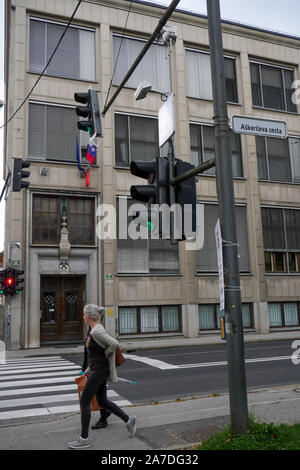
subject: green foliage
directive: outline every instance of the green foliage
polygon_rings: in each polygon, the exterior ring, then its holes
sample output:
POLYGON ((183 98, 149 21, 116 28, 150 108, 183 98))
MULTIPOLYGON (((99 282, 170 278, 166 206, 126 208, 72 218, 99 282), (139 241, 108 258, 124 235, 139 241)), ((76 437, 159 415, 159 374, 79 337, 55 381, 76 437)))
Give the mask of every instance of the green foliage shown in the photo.
POLYGON ((281 424, 277 426, 272 423, 258 422, 253 416, 249 416, 248 430, 245 434, 237 435, 232 434, 230 425, 223 431, 216 433, 202 443, 197 449, 200 450, 300 450, 300 424, 289 425, 281 424))

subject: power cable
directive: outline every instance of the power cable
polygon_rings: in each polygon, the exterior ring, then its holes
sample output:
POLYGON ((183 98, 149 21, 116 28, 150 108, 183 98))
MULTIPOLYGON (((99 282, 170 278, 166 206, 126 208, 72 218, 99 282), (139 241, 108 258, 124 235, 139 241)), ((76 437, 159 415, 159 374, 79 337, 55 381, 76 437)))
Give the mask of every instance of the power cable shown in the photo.
POLYGON ((127 24, 132 4, 132 0, 130 0, 130 4, 128 10, 126 19, 124 27, 118 52, 111 80, 109 86, 108 90, 104 107, 105 108, 107 103, 112 84, 114 77, 118 61, 121 49, 122 44, 124 37, 125 31, 127 27, 127 24))
POLYGON ((0 129, 4 128, 14 117, 16 115, 26 102, 30 96, 36 86, 44 74, 59 46, 71 23, 79 7, 83 0, 79 0, 77 5, 71 16, 69 21, 57 44, 53 52, 43 70, 40 74, 35 83, 21 104, 9 119, 1 126, 0 125, 0 129))

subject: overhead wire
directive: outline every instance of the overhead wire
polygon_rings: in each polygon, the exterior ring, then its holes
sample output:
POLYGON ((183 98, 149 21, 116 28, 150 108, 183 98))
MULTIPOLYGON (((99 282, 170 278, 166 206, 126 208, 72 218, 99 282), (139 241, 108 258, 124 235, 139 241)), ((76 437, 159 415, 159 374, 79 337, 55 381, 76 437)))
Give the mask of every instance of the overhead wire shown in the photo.
POLYGON ((59 46, 69 27, 79 7, 83 0, 79 0, 70 18, 68 23, 65 28, 54 50, 49 59, 42 72, 41 72, 33 86, 18 108, 16 110, 2 126, 0 126, 0 129, 4 128, 15 116, 20 110, 24 105, 30 96, 40 80, 44 74, 51 61, 59 46))
POLYGON ((119 57, 123 40, 124 38, 125 31, 127 27, 127 24, 131 8, 132 4, 132 0, 130 0, 130 2, 129 6, 125 23, 122 34, 118 52, 115 63, 111 80, 109 86, 108 90, 104 107, 105 109, 108 99, 115 73, 119 57))

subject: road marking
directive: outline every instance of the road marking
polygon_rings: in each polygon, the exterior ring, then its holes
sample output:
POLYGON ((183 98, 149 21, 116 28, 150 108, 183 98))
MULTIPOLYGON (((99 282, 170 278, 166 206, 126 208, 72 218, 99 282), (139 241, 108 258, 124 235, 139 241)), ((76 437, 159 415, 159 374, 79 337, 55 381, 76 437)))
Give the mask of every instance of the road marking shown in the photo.
MULTIPOLYGON (((177 365, 171 364, 165 362, 150 358, 128 354, 124 354, 127 359, 131 359, 135 361, 141 362, 159 369, 165 370, 178 369, 199 368, 206 367, 223 366, 227 366, 227 361, 220 361, 199 363, 189 364, 181 364, 177 365)), ((287 360, 291 361, 291 355, 287 356, 282 356, 272 357, 258 358, 246 359, 245 362, 250 363, 269 362, 287 360)))
POLYGON ((134 355, 128 354, 124 354, 124 357, 135 361, 144 363, 149 365, 163 370, 172 369, 178 369, 180 366, 169 364, 165 362, 155 359, 134 355))
MULTIPOLYGON (((78 390, 75 380, 81 367, 58 356, 55 360, 53 357, 44 357, 43 360, 28 360, 12 361, 11 363, 0 366, 0 421, 13 419, 73 412, 80 412, 80 408, 78 394, 78 390)), ((116 404, 123 407, 131 405, 131 402, 122 398, 116 391, 108 387, 107 392, 107 396, 116 404)))

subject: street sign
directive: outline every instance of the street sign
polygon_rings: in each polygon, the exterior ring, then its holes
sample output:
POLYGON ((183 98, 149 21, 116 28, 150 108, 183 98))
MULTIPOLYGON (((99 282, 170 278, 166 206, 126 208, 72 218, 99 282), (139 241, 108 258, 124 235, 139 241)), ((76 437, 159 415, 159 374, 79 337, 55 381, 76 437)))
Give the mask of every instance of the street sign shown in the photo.
POLYGON ((222 245, 222 241, 221 232, 220 221, 218 218, 215 228, 215 234, 217 250, 218 269, 219 273, 219 284, 220 306, 220 311, 223 311, 225 308, 225 301, 224 280, 223 258, 222 245))
POLYGON ((166 101, 159 110, 158 118, 159 122, 159 147, 162 147, 167 141, 175 132, 174 115, 174 96, 175 95, 171 94, 166 101))
POLYGON ((237 115, 232 117, 232 130, 237 133, 253 135, 270 137, 283 138, 287 137, 286 123, 283 121, 268 120, 264 119, 259 119, 251 117, 239 116, 237 115))

